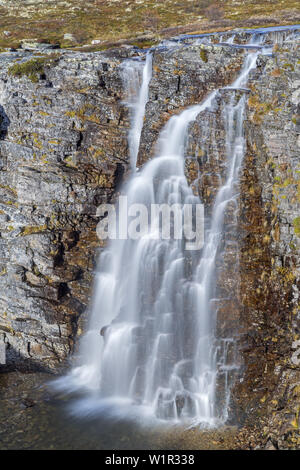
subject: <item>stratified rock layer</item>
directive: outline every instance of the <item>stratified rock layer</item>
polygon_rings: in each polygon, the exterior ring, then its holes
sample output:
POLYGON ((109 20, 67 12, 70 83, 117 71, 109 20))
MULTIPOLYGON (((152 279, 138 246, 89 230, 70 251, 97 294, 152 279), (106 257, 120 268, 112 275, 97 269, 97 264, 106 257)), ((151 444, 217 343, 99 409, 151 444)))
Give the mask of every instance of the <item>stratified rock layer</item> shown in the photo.
POLYGON ((127 137, 128 125, 128 112, 122 101, 124 93, 120 65, 121 59, 116 51, 114 57, 102 54, 84 55, 74 53, 51 56, 36 84, 25 76, 21 77, 12 76, 7 72, 16 60, 33 59, 29 53, 3 54, 0 58, 2 66, 0 76, 0 115, 1 119, 0 156, 0 220, 1 228, 0 251, 0 332, 7 345, 7 363, 22 363, 28 358, 31 364, 50 366, 67 356, 72 350, 75 336, 81 332, 77 320, 86 309, 90 294, 96 249, 99 244, 96 234, 96 209, 100 204, 110 200, 128 165, 127 137))
POLYGON ((241 312, 241 325, 245 333, 241 340, 244 362, 243 380, 235 387, 239 416, 243 412, 255 421, 266 414, 271 417, 272 435, 264 432, 263 439, 272 438, 277 446, 299 447, 300 374, 299 347, 300 321, 299 298, 299 258, 300 236, 299 226, 300 190, 299 170, 300 138, 300 70, 296 46, 285 46, 275 48, 274 56, 261 59, 250 83, 251 93, 248 102, 248 120, 246 124, 247 152, 241 184, 240 215, 241 242, 240 247, 241 278, 240 297, 243 308, 241 312))

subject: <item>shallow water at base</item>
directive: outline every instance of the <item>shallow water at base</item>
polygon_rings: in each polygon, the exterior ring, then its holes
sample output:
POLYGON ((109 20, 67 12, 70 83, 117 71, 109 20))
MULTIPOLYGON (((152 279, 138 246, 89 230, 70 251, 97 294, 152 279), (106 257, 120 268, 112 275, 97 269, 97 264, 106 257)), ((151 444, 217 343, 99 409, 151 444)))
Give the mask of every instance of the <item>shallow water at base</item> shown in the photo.
POLYGON ((53 393, 47 384, 52 380, 53 376, 41 373, 24 374, 16 372, 0 373, 0 449, 84 449, 107 450, 171 450, 220 449, 229 449, 235 447, 234 438, 237 429, 229 427, 217 430, 200 431, 196 429, 185 429, 181 426, 149 426, 139 424, 133 420, 118 416, 113 419, 111 415, 104 416, 101 412, 92 414, 83 420, 73 416, 70 412, 73 403, 81 398, 77 396, 69 397, 53 393))

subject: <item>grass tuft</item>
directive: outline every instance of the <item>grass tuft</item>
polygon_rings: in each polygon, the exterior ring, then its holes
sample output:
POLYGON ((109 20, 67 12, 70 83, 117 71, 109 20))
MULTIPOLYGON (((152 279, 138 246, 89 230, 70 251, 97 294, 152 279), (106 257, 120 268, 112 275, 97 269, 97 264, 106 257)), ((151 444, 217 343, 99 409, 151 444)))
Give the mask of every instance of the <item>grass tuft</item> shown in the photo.
POLYGON ((44 72, 44 67, 47 62, 49 62, 49 58, 35 58, 23 63, 17 63, 12 66, 8 69, 8 73, 12 76, 20 78, 24 76, 28 77, 33 83, 37 83, 39 81, 40 77, 44 72))

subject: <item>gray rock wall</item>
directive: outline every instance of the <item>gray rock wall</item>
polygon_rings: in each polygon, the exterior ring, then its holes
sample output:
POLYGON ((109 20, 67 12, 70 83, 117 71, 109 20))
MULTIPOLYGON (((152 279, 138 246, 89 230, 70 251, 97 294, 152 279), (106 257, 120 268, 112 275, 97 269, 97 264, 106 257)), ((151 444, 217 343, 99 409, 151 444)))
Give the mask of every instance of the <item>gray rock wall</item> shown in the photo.
POLYGON ((119 55, 65 53, 53 56, 49 51, 49 60, 38 80, 33 81, 27 77, 10 76, 8 68, 24 59, 33 59, 30 53, 0 54, 0 115, 1 119, 0 158, 0 338, 7 344, 7 362, 50 367, 63 359, 72 351, 74 339, 80 332, 79 318, 87 308, 91 288, 95 257, 99 241, 96 236, 96 209, 98 205, 111 199, 127 167, 128 159, 127 145, 128 113, 122 102, 124 92, 120 71, 121 59, 119 55))

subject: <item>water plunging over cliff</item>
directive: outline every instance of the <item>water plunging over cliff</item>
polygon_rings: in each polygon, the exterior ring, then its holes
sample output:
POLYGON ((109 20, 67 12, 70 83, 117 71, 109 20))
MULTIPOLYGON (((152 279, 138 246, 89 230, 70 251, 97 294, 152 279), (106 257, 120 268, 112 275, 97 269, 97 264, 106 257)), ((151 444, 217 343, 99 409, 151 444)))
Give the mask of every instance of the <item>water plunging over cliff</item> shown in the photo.
MULTIPOLYGON (((228 203, 234 201, 244 152, 243 123, 245 96, 240 90, 240 98, 236 98, 236 90, 245 87, 250 70, 255 67, 257 52, 247 54, 241 74, 228 90, 230 98, 224 112, 226 126, 226 178, 217 193, 211 216, 206 222, 205 244, 202 250, 186 251, 183 240, 172 240, 155 239, 148 235, 136 240, 113 240, 101 255, 95 283, 95 294, 89 329, 82 341, 81 352, 82 364, 71 372, 76 384, 91 388, 104 399, 111 400, 120 408, 123 402, 141 405, 140 408, 161 419, 191 421, 212 425, 226 420, 230 386, 230 371, 236 365, 226 363, 227 349, 231 339, 219 341, 215 336, 216 313, 211 305, 215 295, 215 264, 221 241, 224 216, 228 203), (216 405, 217 377, 221 372, 225 376, 222 407, 216 405), (98 333, 104 326, 105 330, 104 340, 98 333)), ((155 203, 201 204, 200 198, 194 195, 186 180, 184 155, 189 125, 201 113, 217 106, 216 97, 220 95, 216 89, 201 104, 192 106, 178 115, 171 118, 162 131, 157 144, 157 155, 144 166, 140 172, 133 174, 122 190, 128 196, 128 203, 142 203, 149 207, 155 203)), ((133 110, 129 135, 129 144, 132 166, 136 160, 151 75, 151 55, 148 53, 142 74, 143 78, 139 92, 134 99, 132 92, 138 82, 140 74, 139 63, 127 61, 122 71, 132 83, 127 82, 128 100, 133 110)))
POLYGON ((123 82, 127 97, 127 101, 126 102, 131 111, 131 125, 128 136, 131 168, 134 170, 136 169, 136 163, 144 117, 146 104, 148 100, 148 89, 152 73, 152 54, 147 53, 144 65, 141 61, 125 61, 123 65, 123 82))

